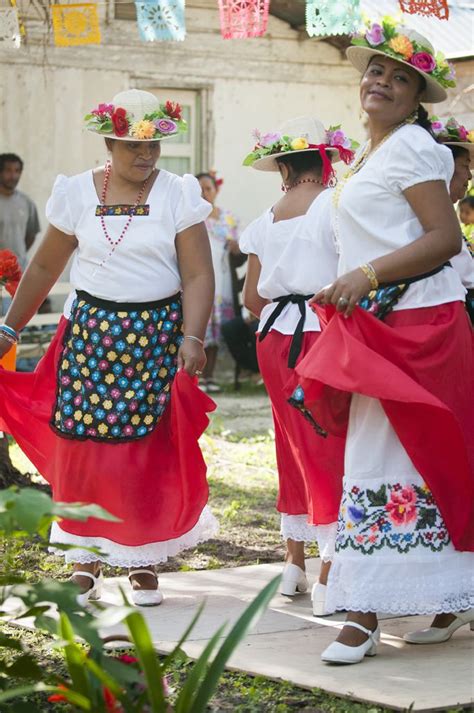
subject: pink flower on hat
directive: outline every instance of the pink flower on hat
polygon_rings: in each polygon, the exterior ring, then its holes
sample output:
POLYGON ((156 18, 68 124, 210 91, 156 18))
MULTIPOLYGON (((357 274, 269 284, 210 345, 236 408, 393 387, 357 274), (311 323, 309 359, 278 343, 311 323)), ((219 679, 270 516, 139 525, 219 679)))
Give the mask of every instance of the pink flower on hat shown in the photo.
POLYGON ((459 130, 459 136, 461 141, 467 141, 469 132, 467 130, 463 125, 459 125, 458 132, 459 130))
POLYGON ((383 29, 381 25, 377 23, 373 23, 371 28, 365 33, 365 38, 369 44, 373 46, 377 46, 385 42, 385 37, 383 29))
POLYGON ((261 135, 259 141, 260 146, 264 147, 268 147, 277 142, 281 139, 281 134, 276 132, 272 132, 261 135))
POLYGON ((99 117, 104 117, 111 116, 114 111, 114 107, 112 104, 100 103, 97 108, 91 111, 91 115, 92 114, 99 117))
POLYGON ((413 66, 422 71, 427 73, 431 73, 436 67, 436 60, 430 53, 426 52, 418 52, 413 54, 409 61, 413 66))
POLYGON ((437 135, 445 132, 445 126, 443 122, 439 120, 438 120, 431 122, 431 127, 434 133, 437 135))
POLYGON ((169 119, 158 119, 153 122, 156 128, 160 133, 165 135, 168 134, 174 134, 177 130, 177 126, 175 122, 169 119))

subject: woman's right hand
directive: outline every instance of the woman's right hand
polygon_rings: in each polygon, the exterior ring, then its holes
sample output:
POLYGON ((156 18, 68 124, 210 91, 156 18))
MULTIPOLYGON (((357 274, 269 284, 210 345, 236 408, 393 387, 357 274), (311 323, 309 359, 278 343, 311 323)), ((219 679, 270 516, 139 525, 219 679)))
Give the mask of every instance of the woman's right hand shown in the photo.
POLYGON ((6 354, 9 352, 13 345, 5 339, 0 336, 0 358, 1 358, 6 354))

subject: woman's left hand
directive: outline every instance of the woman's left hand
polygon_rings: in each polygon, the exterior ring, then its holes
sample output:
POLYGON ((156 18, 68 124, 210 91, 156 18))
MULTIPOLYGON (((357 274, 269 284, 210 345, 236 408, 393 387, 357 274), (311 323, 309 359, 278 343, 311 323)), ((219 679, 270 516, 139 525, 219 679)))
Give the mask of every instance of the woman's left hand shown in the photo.
POLYGON ((178 352, 178 369, 185 369, 190 376, 194 376, 201 373, 207 361, 204 347, 195 340, 185 339, 184 340, 178 352))
POLYGON ((343 275, 337 279, 330 285, 322 289, 313 296, 308 304, 318 303, 319 304, 331 304, 335 305, 337 311, 342 312, 346 318, 350 316, 358 302, 362 297, 368 294, 372 288, 368 279, 364 272, 359 267, 357 269, 343 275))

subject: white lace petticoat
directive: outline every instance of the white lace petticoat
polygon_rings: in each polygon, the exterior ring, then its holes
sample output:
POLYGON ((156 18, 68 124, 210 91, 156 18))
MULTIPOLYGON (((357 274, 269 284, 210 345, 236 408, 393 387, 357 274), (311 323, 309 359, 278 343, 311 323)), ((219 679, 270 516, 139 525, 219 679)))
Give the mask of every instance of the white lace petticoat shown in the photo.
POLYGON ((317 543, 320 557, 324 562, 331 561, 334 555, 334 549, 337 526, 337 522, 326 525, 313 525, 309 524, 307 515, 290 515, 281 513, 281 527, 280 532, 283 540, 291 539, 296 541, 308 543, 317 543))
POLYGON ((197 523, 192 529, 180 537, 166 541, 151 543, 139 546, 125 546, 102 537, 82 537, 64 531, 57 522, 52 523, 49 551, 64 557, 67 563, 88 563, 96 561, 101 561, 113 566, 128 568, 133 567, 143 567, 166 562, 171 557, 186 549, 192 548, 214 536, 218 531, 218 522, 207 505, 203 510, 197 523), (54 543, 71 545, 75 545, 74 549, 62 550, 54 547, 54 543), (104 554, 100 555, 86 551, 84 547, 98 548, 104 554))
POLYGON ((336 538, 335 554, 328 582, 326 607, 339 610, 388 613, 393 615, 451 613, 474 607, 474 553, 456 551, 432 494, 411 461, 387 418, 379 401, 362 395, 354 395, 352 400, 345 458, 345 477, 336 538))

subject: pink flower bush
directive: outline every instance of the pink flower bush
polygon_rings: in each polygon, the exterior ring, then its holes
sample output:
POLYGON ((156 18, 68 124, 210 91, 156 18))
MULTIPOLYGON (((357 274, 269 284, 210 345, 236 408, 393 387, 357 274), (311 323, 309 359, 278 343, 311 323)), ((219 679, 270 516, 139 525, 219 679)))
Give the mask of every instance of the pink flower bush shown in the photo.
POLYGON ((417 519, 416 494, 412 486, 407 486, 396 492, 392 491, 390 501, 385 505, 385 509, 388 513, 392 523, 399 526, 408 524, 417 519))
POLYGON ((427 73, 431 73, 436 67, 436 61, 430 53, 426 52, 418 52, 413 54, 409 61, 413 66, 422 71, 427 73))
POLYGON ((383 29, 381 25, 377 23, 373 23, 371 28, 366 32, 365 37, 368 43, 373 46, 377 46, 385 42, 386 39, 384 33, 383 29))

